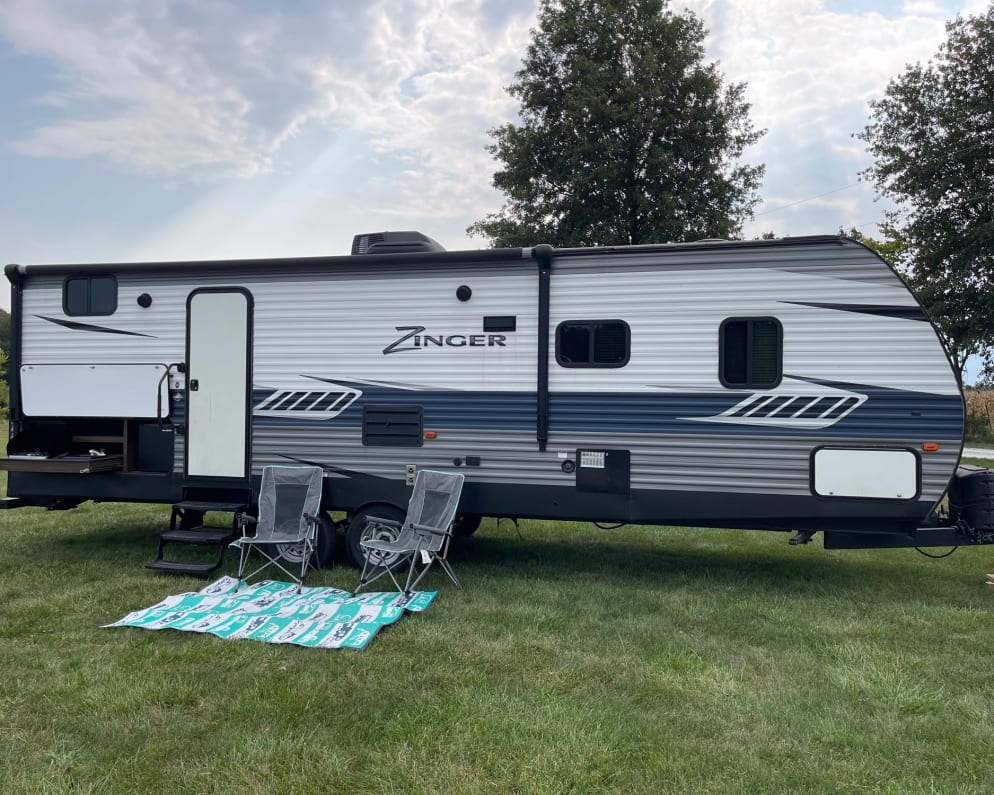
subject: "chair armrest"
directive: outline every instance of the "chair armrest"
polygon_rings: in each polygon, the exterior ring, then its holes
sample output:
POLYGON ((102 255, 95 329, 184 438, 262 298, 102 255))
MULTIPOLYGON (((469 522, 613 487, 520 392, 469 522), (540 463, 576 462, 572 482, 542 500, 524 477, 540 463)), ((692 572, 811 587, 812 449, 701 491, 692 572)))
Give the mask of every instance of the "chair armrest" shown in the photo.
POLYGON ((371 516, 367 516, 367 524, 379 524, 398 528, 402 526, 401 522, 394 520, 371 516))
POLYGON ((255 525, 258 523, 258 519, 254 517, 249 514, 243 512, 238 514, 238 524, 243 526, 248 524, 255 525))
POLYGON ((450 537, 453 535, 451 531, 418 524, 416 523, 411 523, 411 526, 417 530, 428 532, 435 535, 449 536, 450 537))

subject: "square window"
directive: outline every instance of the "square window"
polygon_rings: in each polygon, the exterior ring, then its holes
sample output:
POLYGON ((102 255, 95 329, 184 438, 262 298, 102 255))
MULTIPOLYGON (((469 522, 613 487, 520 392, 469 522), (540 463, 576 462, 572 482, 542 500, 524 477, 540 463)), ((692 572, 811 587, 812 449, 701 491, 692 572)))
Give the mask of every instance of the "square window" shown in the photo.
POLYGON ((781 323, 774 318, 729 318, 722 323, 719 333, 719 379, 724 386, 731 388, 761 389, 772 388, 778 385, 782 378, 783 333, 781 323))
POLYGON ((568 368, 620 368, 628 363, 630 356, 630 327, 622 320, 590 320, 588 321, 565 321, 558 326, 556 332, 556 360, 560 366, 568 368))
POLYGON ((117 282, 115 276, 105 275, 69 277, 65 280, 63 290, 63 307, 65 314, 72 316, 87 315, 112 315, 117 309, 117 282))

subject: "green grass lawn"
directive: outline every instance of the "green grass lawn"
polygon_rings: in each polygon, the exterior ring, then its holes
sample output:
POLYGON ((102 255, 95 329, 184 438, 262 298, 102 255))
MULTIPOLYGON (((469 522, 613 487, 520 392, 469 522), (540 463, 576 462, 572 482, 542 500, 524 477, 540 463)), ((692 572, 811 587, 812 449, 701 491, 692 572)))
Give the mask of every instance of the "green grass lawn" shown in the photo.
MULTIPOLYGON (((606 532, 587 525, 522 522, 521 529, 489 520, 451 556, 466 589, 458 591, 438 572, 428 577, 441 591, 432 608, 384 629, 364 652, 321 651, 180 633, 97 628, 170 593, 198 589, 204 582, 144 570, 169 515, 166 506, 87 505, 66 513, 26 509, 0 513, 0 792, 241 792, 534 793, 989 792, 994 782, 994 594, 983 585, 985 571, 994 571, 994 548, 964 548, 944 560, 929 560, 912 550, 829 552, 819 542, 790 548, 786 534, 635 527, 606 532)), ((357 572, 340 566, 309 576, 309 583, 353 587, 357 572)))

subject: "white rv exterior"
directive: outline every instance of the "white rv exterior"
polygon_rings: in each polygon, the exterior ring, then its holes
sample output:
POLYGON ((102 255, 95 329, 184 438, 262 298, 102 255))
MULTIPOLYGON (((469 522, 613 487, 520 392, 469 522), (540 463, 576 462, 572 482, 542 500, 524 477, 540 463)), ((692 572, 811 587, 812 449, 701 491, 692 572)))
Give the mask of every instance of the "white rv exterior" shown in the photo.
POLYGON ((132 445, 171 446, 171 461, 142 470, 143 449, 119 450, 135 459, 120 472, 11 472, 9 492, 37 505, 60 499, 180 500, 189 488, 252 488, 265 464, 307 461, 326 469, 324 506, 359 516, 378 506, 405 504, 410 468, 458 469, 467 475, 462 510, 470 514, 777 529, 913 534, 944 494, 956 470, 963 439, 963 401, 957 378, 932 323, 898 276, 873 251, 845 238, 823 237, 754 242, 557 250, 546 247, 480 252, 432 252, 266 261, 87 266, 12 266, 15 339, 11 453, 26 454, 36 438, 93 438, 86 427, 121 420, 132 445), (69 306, 69 291, 93 290, 92 302, 69 306), (96 294, 114 282, 113 312, 96 294))

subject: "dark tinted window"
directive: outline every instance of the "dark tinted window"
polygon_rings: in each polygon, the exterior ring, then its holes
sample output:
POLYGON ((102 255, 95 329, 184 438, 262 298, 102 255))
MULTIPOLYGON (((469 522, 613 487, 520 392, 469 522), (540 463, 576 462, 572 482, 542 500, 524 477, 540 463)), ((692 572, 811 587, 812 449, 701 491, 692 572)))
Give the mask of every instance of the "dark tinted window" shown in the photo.
POLYGON ((66 281, 64 291, 64 300, 66 313, 71 315, 82 314, 88 314, 89 304, 89 278, 71 278, 66 281))
POLYGON ((564 367, 601 367, 606 368, 621 367, 628 363, 630 355, 630 331, 626 322, 618 320, 596 320, 594 321, 566 321, 558 326, 556 336, 556 357, 559 364, 564 367))
POLYGON ((99 315, 108 315, 114 313, 117 307, 117 287, 116 278, 109 276, 95 276, 90 278, 90 314, 99 315))
POLYGON ((724 321, 720 331, 720 380, 724 386, 739 388, 770 388, 779 384, 782 376, 782 326, 775 318, 735 318, 724 321))
POLYGON ((565 324, 560 326, 557 341, 557 360, 565 366, 578 366, 590 363, 591 358, 590 341, 591 333, 588 327, 579 325, 565 324))
POLYGON ((115 313, 117 306, 117 283, 114 276, 83 276, 67 278, 64 284, 63 307, 66 315, 109 315, 115 313))
POLYGON ((745 384, 748 380, 748 369, 747 365, 748 351, 748 321, 727 321, 724 326, 722 344, 722 380, 729 384, 745 384))

